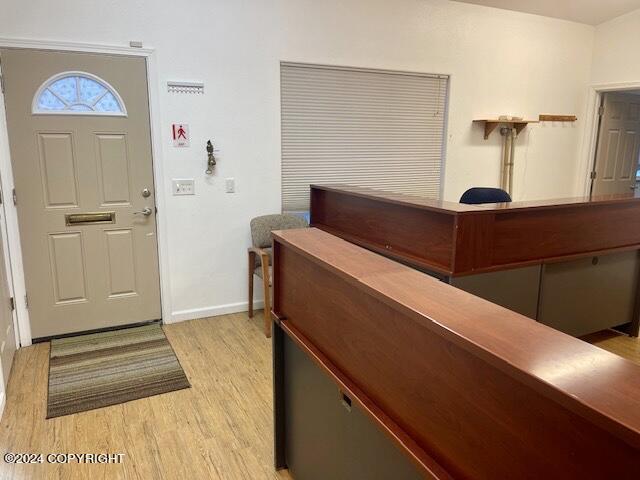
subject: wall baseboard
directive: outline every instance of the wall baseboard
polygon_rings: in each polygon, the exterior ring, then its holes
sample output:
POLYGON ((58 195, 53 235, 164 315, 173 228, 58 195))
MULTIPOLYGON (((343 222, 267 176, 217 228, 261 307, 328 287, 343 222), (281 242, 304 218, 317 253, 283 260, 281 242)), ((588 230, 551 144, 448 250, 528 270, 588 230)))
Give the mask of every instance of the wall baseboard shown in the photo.
MULTIPOLYGON (((165 323, 176 323, 189 320, 222 315, 233 313, 244 312, 248 311, 248 302, 241 302, 223 305, 183 310, 173 312, 170 319, 165 319, 165 323)), ((254 311, 262 309, 264 305, 263 300, 256 300, 254 303, 254 311)))

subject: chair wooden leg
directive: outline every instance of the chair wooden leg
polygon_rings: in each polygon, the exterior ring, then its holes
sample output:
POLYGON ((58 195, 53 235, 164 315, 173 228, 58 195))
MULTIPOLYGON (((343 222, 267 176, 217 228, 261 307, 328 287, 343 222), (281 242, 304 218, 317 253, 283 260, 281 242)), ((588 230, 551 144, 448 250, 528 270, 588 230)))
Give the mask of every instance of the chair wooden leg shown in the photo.
POLYGON ((262 266, 263 281, 264 293, 264 329, 266 337, 269 338, 271 337, 271 317, 270 319, 271 303, 270 283, 269 274, 269 265, 265 262, 262 266))
POLYGON ((254 314, 253 309, 254 283, 255 253, 249 251, 248 256, 248 317, 252 318, 254 314))

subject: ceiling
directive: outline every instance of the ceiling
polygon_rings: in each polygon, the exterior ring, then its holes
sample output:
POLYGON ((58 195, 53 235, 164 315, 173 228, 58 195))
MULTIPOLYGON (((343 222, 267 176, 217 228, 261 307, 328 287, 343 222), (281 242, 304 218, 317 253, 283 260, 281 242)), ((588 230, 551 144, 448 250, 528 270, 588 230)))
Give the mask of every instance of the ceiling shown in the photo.
POLYGON ((640 8, 640 0, 454 0, 462 2, 535 14, 563 19, 591 25, 597 25, 629 12, 640 8))

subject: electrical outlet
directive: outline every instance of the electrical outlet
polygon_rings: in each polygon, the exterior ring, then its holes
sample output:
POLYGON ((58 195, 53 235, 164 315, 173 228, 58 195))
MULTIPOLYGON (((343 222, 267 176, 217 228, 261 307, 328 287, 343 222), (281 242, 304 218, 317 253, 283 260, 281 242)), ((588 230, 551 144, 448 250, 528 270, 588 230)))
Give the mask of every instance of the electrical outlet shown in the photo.
POLYGON ((174 196, 185 195, 195 195, 194 179, 172 179, 172 190, 174 196))
POLYGON ((235 191, 235 179, 233 178, 227 178, 225 179, 226 193, 234 193, 235 191))

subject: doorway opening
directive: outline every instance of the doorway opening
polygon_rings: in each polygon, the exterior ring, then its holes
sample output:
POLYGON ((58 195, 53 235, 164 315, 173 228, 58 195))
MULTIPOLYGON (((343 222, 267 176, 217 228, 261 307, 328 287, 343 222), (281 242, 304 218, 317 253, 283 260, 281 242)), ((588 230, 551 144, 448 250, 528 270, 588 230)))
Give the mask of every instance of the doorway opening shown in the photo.
POLYGON ((597 92, 597 115, 595 140, 591 167, 588 180, 588 192, 590 196, 639 194, 638 187, 640 180, 640 89, 597 92))

